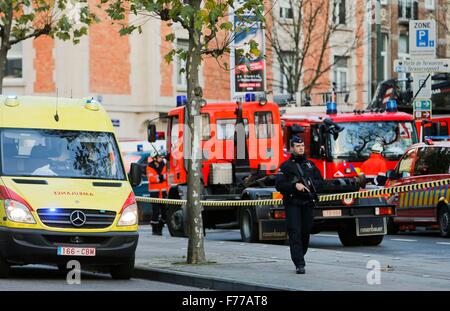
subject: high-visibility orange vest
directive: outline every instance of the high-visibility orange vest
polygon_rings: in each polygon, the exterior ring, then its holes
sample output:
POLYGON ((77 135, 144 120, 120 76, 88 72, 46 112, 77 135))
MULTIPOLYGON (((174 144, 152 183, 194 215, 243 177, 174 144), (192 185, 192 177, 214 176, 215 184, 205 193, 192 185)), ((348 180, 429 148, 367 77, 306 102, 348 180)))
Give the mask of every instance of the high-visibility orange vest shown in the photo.
POLYGON ((165 180, 164 179, 161 183, 159 180, 159 175, 162 175, 165 179, 166 175, 166 166, 164 162, 163 161, 157 169, 153 162, 150 162, 147 166, 147 171, 146 169, 148 180, 148 188, 150 192, 154 191, 158 191, 159 193, 159 198, 163 198, 163 191, 166 191, 167 187, 167 181, 165 180))
POLYGON ((365 176, 371 178, 375 178, 379 175, 384 175, 387 171, 387 162, 381 154, 377 153, 372 153, 368 159, 362 164, 360 168, 360 172, 365 174, 365 176))

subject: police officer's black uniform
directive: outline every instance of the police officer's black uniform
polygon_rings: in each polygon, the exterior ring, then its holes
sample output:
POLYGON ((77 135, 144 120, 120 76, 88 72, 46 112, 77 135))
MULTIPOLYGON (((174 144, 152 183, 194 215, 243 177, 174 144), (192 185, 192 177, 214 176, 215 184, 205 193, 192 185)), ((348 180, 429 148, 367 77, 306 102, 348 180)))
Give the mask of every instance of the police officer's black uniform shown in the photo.
MULTIPOLYGON (((310 234, 313 223, 313 211, 315 194, 313 194, 314 188, 319 193, 323 187, 323 178, 318 168, 303 155, 297 155, 293 153, 290 159, 282 163, 276 178, 276 189, 283 194, 283 200, 286 212, 286 220, 290 246, 291 258, 297 269, 297 273, 304 273, 304 269, 305 263, 304 256, 308 250, 310 234), (301 192, 296 189, 296 183, 301 183, 310 189, 311 193, 305 191, 301 192), (301 173, 298 166, 300 166, 302 172, 301 173)), ((303 143, 302 137, 295 136, 291 141, 291 145, 294 143, 303 143)))

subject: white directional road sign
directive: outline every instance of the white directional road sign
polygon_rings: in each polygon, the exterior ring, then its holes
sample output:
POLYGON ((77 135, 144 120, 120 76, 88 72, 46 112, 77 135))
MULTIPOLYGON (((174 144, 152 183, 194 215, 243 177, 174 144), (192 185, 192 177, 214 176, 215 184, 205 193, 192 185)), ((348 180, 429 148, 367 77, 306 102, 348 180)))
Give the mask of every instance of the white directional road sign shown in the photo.
POLYGON ((403 73, 407 72, 412 73, 450 73, 450 59, 421 59, 399 60, 398 59, 394 61, 394 71, 399 73, 403 73))
POLYGON ((413 73, 413 81, 412 85, 413 95, 417 98, 431 98, 432 94, 431 81, 431 77, 432 76, 428 77, 430 74, 413 73))
POLYGON ((414 117, 416 120, 420 120, 427 119, 427 120, 431 119, 432 115, 432 101, 428 99, 415 99, 413 103, 413 113, 414 117))
POLYGON ((436 38, 436 22, 433 20, 411 20, 409 25, 410 43, 410 54, 412 58, 416 57, 420 57, 429 56, 433 58, 436 56, 436 47, 437 43, 436 38))

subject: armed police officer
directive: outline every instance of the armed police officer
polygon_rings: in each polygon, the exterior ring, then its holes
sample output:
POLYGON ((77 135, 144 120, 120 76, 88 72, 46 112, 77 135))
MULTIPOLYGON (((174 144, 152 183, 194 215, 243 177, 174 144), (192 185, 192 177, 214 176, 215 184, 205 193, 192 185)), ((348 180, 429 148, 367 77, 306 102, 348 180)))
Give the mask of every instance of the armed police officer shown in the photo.
POLYGON ((295 134, 290 141, 292 153, 290 158, 281 165, 276 178, 276 189, 282 193, 286 214, 287 231, 289 238, 291 256, 292 260, 296 267, 296 274, 305 274, 305 261, 304 257, 308 249, 311 229, 313 224, 314 208, 317 197, 316 191, 320 191, 323 187, 323 178, 318 168, 311 161, 307 160, 304 154, 305 148, 303 139, 299 136, 295 134))

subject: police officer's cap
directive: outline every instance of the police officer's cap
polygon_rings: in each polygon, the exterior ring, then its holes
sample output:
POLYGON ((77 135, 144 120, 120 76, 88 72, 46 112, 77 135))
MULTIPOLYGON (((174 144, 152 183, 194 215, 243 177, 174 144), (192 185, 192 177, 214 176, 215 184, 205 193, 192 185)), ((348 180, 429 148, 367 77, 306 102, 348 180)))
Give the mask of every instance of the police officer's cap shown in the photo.
POLYGON ((304 143, 304 141, 302 137, 300 136, 295 135, 291 138, 290 143, 292 147, 294 144, 295 143, 304 143))

